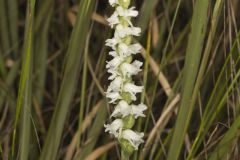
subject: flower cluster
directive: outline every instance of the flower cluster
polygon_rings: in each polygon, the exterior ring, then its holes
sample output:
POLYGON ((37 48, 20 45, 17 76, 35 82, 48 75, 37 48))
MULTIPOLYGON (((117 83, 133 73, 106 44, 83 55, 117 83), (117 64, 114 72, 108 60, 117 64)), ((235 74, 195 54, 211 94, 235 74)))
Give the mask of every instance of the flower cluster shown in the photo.
POLYGON ((134 7, 129 8, 130 0, 109 0, 110 5, 115 8, 115 10, 111 17, 107 19, 111 27, 115 30, 113 38, 106 40, 106 46, 111 47, 112 51, 109 52, 109 55, 113 57, 112 60, 108 61, 106 67, 109 73, 111 74, 108 79, 112 81, 111 82, 106 93, 106 97, 110 99, 109 103, 115 104, 115 108, 111 116, 117 118, 110 124, 104 125, 106 129, 104 130, 114 135, 119 141, 122 148, 129 152, 129 148, 137 151, 139 145, 143 142, 143 133, 139 133, 131 130, 135 122, 138 117, 146 117, 143 113, 147 108, 143 103, 137 105, 133 104, 137 99, 136 94, 143 92, 143 86, 139 86, 135 85, 132 79, 132 75, 137 75, 141 70, 143 63, 137 60, 133 60, 132 55, 138 54, 141 50, 141 46, 138 44, 132 44, 132 36, 139 36, 141 32, 141 29, 137 27, 134 27, 131 21, 131 17, 136 17, 138 14, 134 7))

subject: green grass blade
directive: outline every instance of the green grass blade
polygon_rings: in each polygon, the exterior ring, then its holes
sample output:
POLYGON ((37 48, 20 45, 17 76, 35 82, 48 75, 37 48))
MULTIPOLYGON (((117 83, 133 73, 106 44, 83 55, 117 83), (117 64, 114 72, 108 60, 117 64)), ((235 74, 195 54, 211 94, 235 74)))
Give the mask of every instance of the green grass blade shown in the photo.
POLYGON ((0 142, 0 157, 4 156, 3 155, 3 153, 2 144, 0 142))
POLYGON ((18 9, 17 4, 18 6, 17 2, 19 1, 15 0, 7 0, 8 12, 9 32, 11 43, 11 48, 13 49, 15 57, 16 57, 16 55, 18 51, 19 38, 18 37, 18 9))
MULTIPOLYGON (((20 63, 18 62, 20 61, 16 62, 8 72, 8 74, 7 74, 5 82, 8 92, 12 92, 10 90, 10 87, 14 84, 14 80, 15 81, 18 74, 20 63)), ((0 112, 2 109, 4 101, 5 103, 5 98, 11 95, 11 94, 4 93, 6 92, 4 90, 0 90, 0 112)), ((15 98, 13 99, 12 97, 12 100, 10 102, 10 103, 13 102, 11 108, 12 109, 12 113, 16 112, 15 111, 15 98)), ((7 99, 11 99, 11 98, 7 98, 7 99)))
POLYGON ((28 0, 27 15, 26 14, 27 19, 26 21, 25 36, 23 52, 23 58, 21 74, 19 87, 18 94, 16 113, 16 115, 14 123, 14 129, 12 147, 12 158, 14 155, 14 151, 16 135, 16 131, 20 115, 22 115, 21 119, 22 121, 21 131, 20 144, 20 159, 23 160, 28 159, 29 148, 29 144, 30 122, 30 116, 29 116, 31 108, 31 71, 32 47, 33 25, 34 14, 35 6, 35 0, 28 0))
POLYGON ((211 154, 209 160, 216 160, 223 159, 227 159, 226 155, 228 154, 232 147, 234 141, 239 137, 240 121, 240 116, 238 116, 234 121, 234 122, 231 127, 225 134, 223 138, 216 147, 214 151, 211 154))
POLYGON ((79 6, 79 10, 76 23, 73 30, 70 41, 69 46, 67 53, 67 61, 66 59, 64 74, 59 94, 57 101, 56 106, 51 122, 42 152, 40 158, 42 160, 52 160, 56 159, 58 148, 60 144, 62 132, 63 132, 64 124, 69 108, 70 104, 76 88, 75 87, 77 83, 78 77, 78 70, 80 63, 81 54, 84 48, 88 30, 90 25, 90 17, 92 13, 95 4, 95 0, 90 0, 86 1, 81 1, 79 6))
POLYGON ((48 23, 49 20, 48 20, 51 16, 52 13, 51 12, 54 2, 53 0, 41 0, 43 1, 39 1, 39 10, 36 16, 35 25, 35 27, 34 28, 36 33, 39 32, 41 32, 43 26, 42 25, 44 24, 44 26, 48 26, 49 24, 48 25, 49 21, 48 23), (47 24, 43 23, 46 22, 47 24), (46 19, 47 17, 47 21, 46 19))
POLYGON ((38 5, 40 5, 39 11, 36 17, 37 22, 38 22, 41 27, 41 29, 36 26, 34 26, 35 32, 35 40, 36 38, 34 45, 34 74, 35 72, 34 79, 34 94, 39 104, 42 104, 43 94, 44 93, 46 76, 47 69, 48 43, 49 43, 48 36, 50 24, 52 16, 53 8, 53 1, 51 0, 47 0, 49 1, 44 1, 38 5), (47 8, 48 10, 47 15, 42 15, 41 13, 47 8), (43 20, 42 17, 46 17, 43 20))
MULTIPOLYGON (((86 46, 84 52, 84 59, 83 66, 82 81, 81 88, 82 86, 81 90, 80 101, 80 105, 79 122, 79 130, 81 130, 81 127, 83 119, 84 113, 84 109, 86 102, 85 103, 86 99, 86 95, 87 81, 88 60, 88 55, 89 51, 88 46, 89 48, 90 32, 89 34, 86 41, 86 46)), ((76 147, 80 148, 81 142, 81 132, 79 132, 78 139, 78 146, 76 147)))
POLYGON ((10 41, 8 33, 9 33, 8 28, 7 18, 6 1, 4 0, 0 0, 0 36, 2 44, 1 43, 2 49, 3 54, 5 54, 9 51, 10 47, 10 41))
POLYGON ((145 0, 140 10, 139 15, 138 22, 137 26, 141 28, 144 32, 147 29, 149 22, 150 19, 154 9, 156 6, 158 2, 158 0, 145 0))
POLYGON ((185 63, 183 77, 184 77, 183 84, 182 98, 181 102, 173 135, 167 160, 177 160, 179 156, 184 139, 189 123, 192 112, 192 108, 190 108, 190 103, 193 90, 194 86, 194 82, 195 82, 199 65, 201 56, 206 29, 207 21, 207 16, 209 0, 197 0, 195 4, 192 23, 191 28, 191 33, 189 37, 185 63))
POLYGON ((6 71, 7 73, 4 61, 4 58, 0 47, 0 76, 4 78, 6 75, 6 71))

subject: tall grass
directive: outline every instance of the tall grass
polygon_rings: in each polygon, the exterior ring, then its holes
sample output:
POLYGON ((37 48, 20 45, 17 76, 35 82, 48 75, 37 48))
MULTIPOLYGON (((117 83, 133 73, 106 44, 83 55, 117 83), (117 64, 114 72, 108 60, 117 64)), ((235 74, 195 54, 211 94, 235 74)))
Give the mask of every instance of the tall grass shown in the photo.
MULTIPOLYGON (((107 1, 87 0, 74 1, 34 0, 0 0, 0 159, 19 159, 23 160, 32 159, 50 160, 61 159, 69 160, 76 159, 85 160, 99 159, 103 160, 120 159, 120 150, 117 142, 104 132, 103 124, 110 120, 108 118, 113 108, 107 104, 105 93, 108 83, 105 65, 109 59, 104 41, 113 34, 107 24, 105 18, 111 15, 112 10, 107 1)), ((142 119, 137 123, 136 128, 145 132, 144 142, 130 159, 171 160, 197 159, 216 160, 220 159, 238 160, 240 156, 239 144, 240 114, 240 92, 239 88, 240 72, 239 66, 240 54, 240 26, 238 9, 240 4, 238 0, 225 1, 221 0, 210 1, 206 0, 131 0, 140 12, 139 18, 133 20, 135 25, 140 26, 143 31, 143 35, 135 41, 143 46, 142 53, 133 57, 145 61, 142 73, 134 78, 137 83, 146 86, 140 100, 148 105, 147 117, 142 119)))

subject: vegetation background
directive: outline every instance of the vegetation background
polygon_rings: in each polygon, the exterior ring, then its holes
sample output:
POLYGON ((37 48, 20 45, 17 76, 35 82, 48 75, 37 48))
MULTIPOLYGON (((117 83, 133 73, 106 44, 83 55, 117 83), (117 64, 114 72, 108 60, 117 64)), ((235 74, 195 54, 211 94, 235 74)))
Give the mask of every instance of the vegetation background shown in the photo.
MULTIPOLYGON (((113 10, 106 0, 0 0, 0 159, 41 160, 49 160, 62 159, 111 160, 120 159, 119 148, 114 139, 104 132, 103 124, 110 121, 109 115, 113 108, 107 104, 104 92, 109 84, 105 67, 106 61, 110 58, 108 54, 109 48, 105 48, 105 40, 112 36, 113 31, 108 26, 105 19, 110 16, 113 10)), ((130 159, 137 160, 182 160, 186 159, 233 160, 240 160, 240 73, 239 67, 240 53, 239 33, 240 21, 240 0, 132 0, 132 4, 140 11, 139 17, 133 23, 142 28, 143 35, 135 40, 143 46, 142 53, 134 58, 145 61, 144 69, 140 76, 135 77, 137 83, 145 85, 145 91, 140 97, 148 106, 147 117, 137 122, 136 129, 145 132, 145 142, 135 154, 130 159)))

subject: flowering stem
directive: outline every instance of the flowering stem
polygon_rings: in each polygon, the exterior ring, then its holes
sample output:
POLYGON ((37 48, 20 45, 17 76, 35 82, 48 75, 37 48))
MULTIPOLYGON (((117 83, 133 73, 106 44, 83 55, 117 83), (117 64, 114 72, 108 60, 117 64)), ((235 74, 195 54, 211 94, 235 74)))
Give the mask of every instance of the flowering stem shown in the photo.
POLYGON ((139 145, 144 142, 142 138, 143 138, 144 134, 132 130, 136 120, 139 117, 144 117, 146 116, 142 113, 148 108, 142 103, 135 105, 137 98, 136 94, 143 92, 143 86, 137 86, 134 82, 132 76, 137 75, 141 70, 142 62, 133 59, 134 55, 141 52, 141 45, 132 43, 133 36, 139 36, 141 32, 141 29, 137 27, 134 27, 130 19, 138 15, 138 11, 135 10, 135 7, 129 7, 131 0, 109 0, 110 5, 115 8, 115 11, 111 17, 107 19, 111 27, 115 30, 113 38, 106 40, 106 45, 113 49, 108 53, 113 57, 112 60, 108 61, 106 67, 111 75, 108 79, 112 81, 111 82, 106 93, 106 97, 110 99, 109 103, 115 104, 114 112, 110 116, 117 118, 110 124, 105 125, 105 131, 111 133, 117 138, 119 143, 121 147, 121 160, 128 160, 134 151, 138 149, 139 145))

